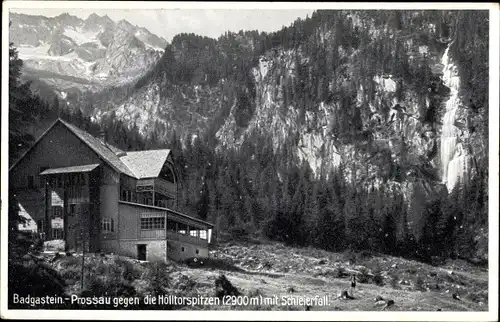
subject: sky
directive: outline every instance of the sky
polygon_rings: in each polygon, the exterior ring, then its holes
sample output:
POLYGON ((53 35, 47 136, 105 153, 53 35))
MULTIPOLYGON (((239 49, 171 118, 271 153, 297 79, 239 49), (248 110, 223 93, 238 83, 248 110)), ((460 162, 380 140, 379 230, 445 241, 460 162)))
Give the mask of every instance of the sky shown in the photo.
POLYGON ((279 30, 284 26, 288 26, 299 17, 304 19, 307 15, 311 16, 314 10, 302 9, 210 9, 138 9, 128 10, 124 9, 58 8, 17 9, 11 8, 12 12, 53 17, 65 12, 72 15, 85 19, 93 12, 101 16, 108 15, 112 20, 117 21, 124 19, 135 25, 146 28, 153 33, 164 38, 169 41, 176 35, 182 32, 217 38, 226 31, 255 30, 268 32, 279 30))

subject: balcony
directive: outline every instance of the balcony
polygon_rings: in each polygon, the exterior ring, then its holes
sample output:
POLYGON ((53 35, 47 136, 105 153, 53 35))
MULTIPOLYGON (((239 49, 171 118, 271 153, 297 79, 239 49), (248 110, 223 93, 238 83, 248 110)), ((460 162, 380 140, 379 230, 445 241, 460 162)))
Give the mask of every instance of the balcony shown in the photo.
POLYGON ((153 192, 158 193, 171 198, 175 198, 176 194, 176 187, 174 183, 158 178, 151 178, 149 179, 142 179, 137 181, 136 188, 136 192, 140 193, 141 192, 153 192))

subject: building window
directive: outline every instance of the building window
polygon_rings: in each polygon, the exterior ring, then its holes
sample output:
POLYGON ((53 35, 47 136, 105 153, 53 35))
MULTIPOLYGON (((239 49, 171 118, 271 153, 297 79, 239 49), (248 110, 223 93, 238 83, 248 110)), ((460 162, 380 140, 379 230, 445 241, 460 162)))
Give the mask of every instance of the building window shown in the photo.
POLYGON ((167 222, 167 229, 168 231, 172 231, 175 232, 177 227, 177 223, 175 221, 169 220, 167 222))
POLYGON ((53 228, 52 231, 52 239, 64 239, 64 232, 62 228, 53 228))
POLYGON ((191 237, 198 237, 198 230, 195 230, 197 229, 193 227, 189 227, 189 233, 191 237))
POLYGON ((205 230, 200 230, 200 236, 199 234, 200 239, 206 240, 207 238, 207 231, 205 230))
POLYGON ((37 230, 39 233, 43 233, 45 230, 45 224, 44 226, 45 220, 41 219, 39 220, 37 220, 37 230))
POLYGON ((45 220, 43 219, 39 219, 41 220, 37 220, 37 230, 39 237, 43 240, 45 240, 46 237, 45 232, 45 220))
POLYGON ((85 174, 81 173, 80 173, 76 175, 76 184, 80 186, 83 185, 85 185, 85 174))
POLYGON ((101 222, 101 232, 113 232, 114 230, 114 220, 111 218, 103 218, 101 222))
POLYGON ((71 175, 70 180, 71 187, 72 186, 78 186, 80 183, 80 178, 79 174, 73 174, 75 175, 71 175))
POLYGON ((182 223, 178 223, 178 233, 183 234, 187 234, 187 225, 182 223))
POLYGON ((34 176, 31 176, 31 175, 27 177, 27 182, 28 188, 34 188, 34 176))
POLYGON ((123 189, 121 195, 121 200, 123 201, 132 202, 133 200, 133 195, 131 190, 123 189))
POLYGON ((149 217, 147 218, 141 218, 140 227, 141 225, 141 230, 163 229, 165 229, 165 218, 163 217, 149 217))
POLYGON ((64 217, 63 216, 63 207, 59 206, 53 206, 52 209, 52 218, 64 217))

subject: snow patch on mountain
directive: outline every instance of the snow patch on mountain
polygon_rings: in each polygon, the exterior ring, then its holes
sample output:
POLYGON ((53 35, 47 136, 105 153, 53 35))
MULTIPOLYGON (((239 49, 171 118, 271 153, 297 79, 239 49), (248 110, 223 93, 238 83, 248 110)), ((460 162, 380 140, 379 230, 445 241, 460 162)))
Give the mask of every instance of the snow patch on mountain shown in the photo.
POLYGON ((163 53, 166 50, 163 48, 157 47, 146 43, 146 45, 145 43, 146 49, 156 51, 163 53))
POLYGON ((20 45, 17 47, 18 51, 19 58, 24 59, 22 60, 33 59, 52 59, 52 58, 56 59, 56 58, 47 54, 50 47, 50 45, 48 44, 44 44, 39 46, 24 45, 20 45))
POLYGON ((81 45, 87 43, 96 43, 100 45, 100 43, 97 37, 99 33, 100 32, 84 31, 80 28, 65 28, 63 34, 68 37, 72 39, 76 44, 81 45))

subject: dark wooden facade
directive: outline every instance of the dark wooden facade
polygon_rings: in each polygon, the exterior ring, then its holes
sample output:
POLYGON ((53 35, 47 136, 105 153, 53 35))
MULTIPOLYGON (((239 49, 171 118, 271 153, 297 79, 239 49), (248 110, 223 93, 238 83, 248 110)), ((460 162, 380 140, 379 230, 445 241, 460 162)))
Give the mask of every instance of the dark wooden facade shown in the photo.
POLYGON ((153 260, 171 258, 175 260, 191 257, 207 257, 212 226, 214 225, 175 211, 177 204, 178 180, 169 150, 139 151, 127 153, 111 146, 63 121, 59 120, 51 126, 25 155, 8 170, 12 188, 10 192, 16 195, 24 215, 37 223, 33 230, 45 240, 64 239, 66 250, 107 251, 136 257, 141 256, 153 260))

